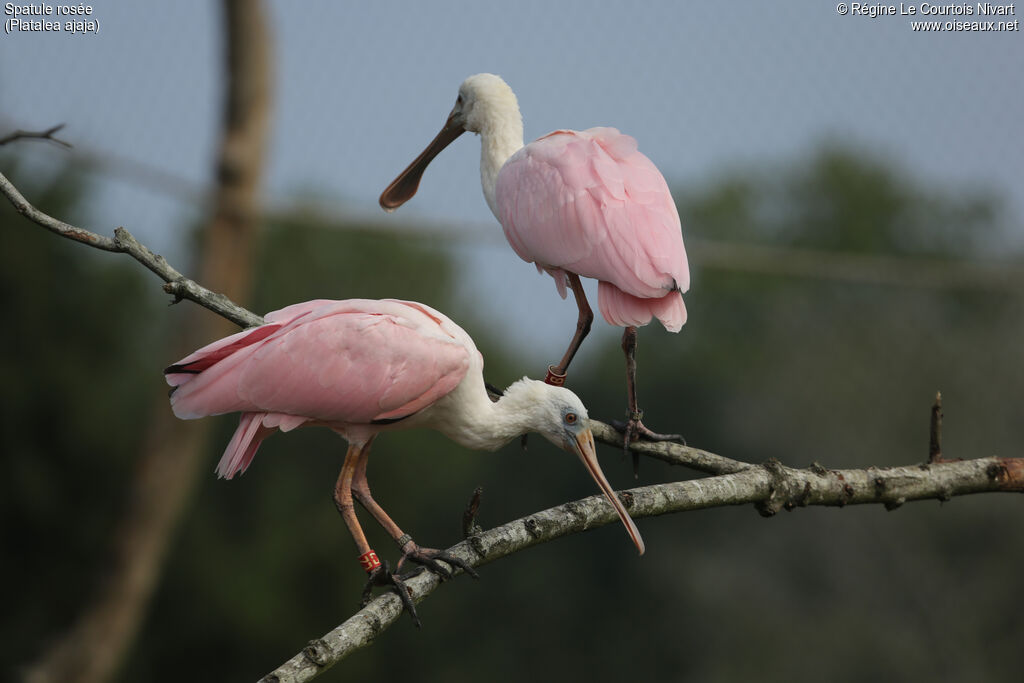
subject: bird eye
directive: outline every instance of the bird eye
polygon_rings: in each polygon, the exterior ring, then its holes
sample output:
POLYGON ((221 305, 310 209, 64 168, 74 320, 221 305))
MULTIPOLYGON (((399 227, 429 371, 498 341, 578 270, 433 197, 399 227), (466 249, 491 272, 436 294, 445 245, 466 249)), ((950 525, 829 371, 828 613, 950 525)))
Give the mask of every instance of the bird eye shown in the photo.
POLYGON ((457 98, 456 103, 458 105, 462 105, 463 103, 463 97, 461 93, 460 93, 457 98))
POLYGON ((574 413, 570 412, 565 415, 564 419, 566 423, 571 425, 576 423, 579 417, 574 413))

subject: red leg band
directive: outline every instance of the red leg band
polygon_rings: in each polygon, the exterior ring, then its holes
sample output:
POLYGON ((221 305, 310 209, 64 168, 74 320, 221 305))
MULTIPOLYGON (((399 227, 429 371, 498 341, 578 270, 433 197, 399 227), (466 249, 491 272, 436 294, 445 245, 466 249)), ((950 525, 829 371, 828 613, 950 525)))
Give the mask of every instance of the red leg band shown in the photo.
POLYGON ((547 384, 555 386, 563 386, 566 380, 567 374, 559 374, 554 371, 554 366, 549 366, 547 372, 544 382, 547 384))
POLYGON ((362 567, 367 573, 371 573, 376 569, 381 566, 381 563, 377 556, 376 551, 371 550, 359 557, 359 561, 362 567))

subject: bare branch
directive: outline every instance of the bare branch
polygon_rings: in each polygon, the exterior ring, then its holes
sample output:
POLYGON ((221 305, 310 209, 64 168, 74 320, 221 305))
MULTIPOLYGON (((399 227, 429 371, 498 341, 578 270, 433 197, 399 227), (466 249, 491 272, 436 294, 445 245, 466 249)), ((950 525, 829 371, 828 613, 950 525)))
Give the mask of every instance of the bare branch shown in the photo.
POLYGON ((120 251, 112 238, 102 236, 66 223, 50 216, 35 208, 1 172, 0 174, 0 190, 8 199, 18 212, 30 220, 58 235, 107 251, 120 251))
POLYGON ((163 257, 153 252, 122 227, 116 228, 113 239, 69 224, 52 217, 33 206, 4 175, 0 172, 0 190, 20 213, 31 221, 63 237, 106 251, 128 254, 166 282, 164 290, 175 296, 175 303, 183 299, 188 299, 243 327, 249 327, 262 324, 262 318, 230 301, 226 296, 211 291, 184 276, 170 265, 163 257))
POLYGON ((482 528, 478 525, 476 520, 482 496, 483 490, 483 486, 478 486, 474 491, 473 495, 463 514, 462 528, 464 537, 468 538, 475 534, 482 532, 482 528))
MULTIPOLYGON (((781 511, 813 505, 838 506, 861 504, 884 504, 891 511, 910 501, 929 499, 945 501, 955 496, 986 492, 1024 492, 1024 459, 991 457, 965 461, 933 458, 931 462, 915 466, 853 470, 828 470, 818 464, 808 469, 791 469, 774 460, 762 465, 753 465, 676 443, 631 442, 631 451, 718 475, 712 477, 633 489, 619 494, 630 514, 638 518, 712 507, 753 503, 759 513, 767 518, 781 511)), ((531 515, 483 533, 474 533, 466 540, 447 551, 475 567, 538 544, 617 521, 615 512, 603 497, 593 496, 531 515)), ((187 298, 241 325, 257 325, 262 318, 184 277, 120 227, 112 240, 54 219, 31 206, 1 173, 0 190, 28 219, 63 236, 104 250, 128 253, 166 281, 165 290, 179 298, 187 298)), ((262 680, 269 682, 308 681, 352 652, 367 645, 402 614, 401 600, 391 592, 381 595, 327 635, 310 643, 304 650, 262 680)), ((441 583, 436 575, 426 572, 406 582, 419 602, 441 583)), ((621 448, 622 437, 609 425, 592 419, 591 426, 596 439, 621 448)), ((932 443, 937 447, 942 405, 936 400, 932 443)))
POLYGON ((0 139, 0 146, 2 146, 21 139, 34 139, 51 141, 67 148, 73 147, 70 143, 56 137, 55 134, 64 128, 65 124, 61 123, 43 131, 32 131, 16 130, 0 139))
MULTIPOLYGON (((732 459, 709 452, 669 441, 660 442, 638 441, 631 441, 630 446, 631 451, 658 459, 670 464, 683 466, 711 474, 725 474, 738 472, 751 466, 750 464, 732 459)), ((622 434, 608 424, 592 419, 590 423, 595 439, 603 443, 621 448, 623 444, 622 434)))
MULTIPOLYGON (((865 470, 827 470, 819 466, 803 470, 788 468, 775 461, 720 476, 638 488, 618 493, 631 515, 636 518, 729 505, 754 504, 760 514, 771 517, 780 510, 812 505, 841 506, 857 504, 883 504, 892 511, 907 501, 930 499, 947 500, 953 496, 996 491, 1024 492, 1024 459, 990 458, 891 468, 869 468, 865 470)), ((614 511, 603 497, 593 496, 533 514, 469 538, 446 551, 476 567, 527 548, 564 536, 619 521, 614 511)), ((316 640, 263 679, 260 683, 294 683, 309 681, 351 653, 367 645, 402 615, 401 599, 391 592, 382 594, 336 628, 316 640)), ((417 603, 432 593, 442 582, 434 573, 425 572, 406 582, 417 603)))
POLYGON ((931 410, 930 431, 929 456, 929 463, 943 462, 941 447, 942 413, 942 407, 941 392, 937 392, 935 400, 931 410))

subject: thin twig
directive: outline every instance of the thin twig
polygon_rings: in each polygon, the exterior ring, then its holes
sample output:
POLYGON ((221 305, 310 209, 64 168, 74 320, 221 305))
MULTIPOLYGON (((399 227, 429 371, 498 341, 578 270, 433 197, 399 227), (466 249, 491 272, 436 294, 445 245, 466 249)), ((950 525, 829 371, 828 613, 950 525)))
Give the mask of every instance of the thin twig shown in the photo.
POLYGON ((43 131, 32 131, 16 130, 0 139, 0 146, 5 145, 18 140, 27 139, 47 140, 58 144, 66 148, 73 148, 72 144, 56 137, 55 134, 64 128, 65 124, 61 123, 43 131))
POLYGON ((941 392, 937 392, 935 400, 931 410, 930 429, 929 457, 928 462, 933 463, 944 462, 941 449, 942 413, 942 407, 941 392))
MULTIPOLYGON (((725 474, 739 472, 751 466, 750 464, 732 459, 706 451, 670 441, 656 442, 633 440, 630 444, 630 451, 655 458, 674 465, 680 465, 711 474, 725 474)), ((591 418, 590 425, 596 441, 622 448, 623 442, 622 434, 606 423, 591 418)))
POLYGON ((250 327, 262 324, 262 318, 230 301, 226 296, 209 290, 183 275, 175 269, 161 256, 153 252, 122 227, 116 228, 113 239, 69 224, 52 217, 33 206, 4 175, 0 172, 0 190, 24 217, 56 234, 101 250, 128 254, 166 282, 164 289, 175 297, 175 303, 183 299, 188 299, 243 327, 250 327))
MULTIPOLYGON (((917 466, 858 470, 829 470, 817 465, 805 470, 791 469, 774 460, 758 467, 678 443, 631 442, 630 450, 669 462, 717 474, 712 477, 634 489, 619 494, 631 515, 637 518, 711 507, 752 503, 763 517, 809 505, 841 506, 859 504, 882 504, 892 511, 908 501, 927 499, 947 500, 954 496, 985 492, 1024 492, 1024 459, 992 457, 966 461, 943 460, 917 466)), ((617 516, 603 497, 594 496, 531 515, 484 533, 474 534, 448 551, 476 567, 537 544, 617 521, 617 516)), ((184 277, 120 227, 112 239, 66 224, 35 209, 1 173, 0 190, 26 218, 60 235, 104 250, 128 253, 167 282, 165 289, 180 298, 187 298, 243 326, 259 325, 263 319, 184 277)), ((401 615, 401 602, 395 594, 386 592, 324 637, 311 642, 304 650, 262 680, 269 682, 307 681, 371 641, 401 615)), ((441 582, 435 574, 426 572, 406 582, 418 602, 432 592, 441 582)), ((591 426, 597 440, 621 447, 622 437, 611 426, 592 419, 591 426)))
POLYGON ((468 538, 473 535, 480 533, 482 529, 477 522, 477 516, 481 501, 483 490, 483 486, 478 486, 474 491, 473 495, 463 514, 462 526, 464 538, 468 538))

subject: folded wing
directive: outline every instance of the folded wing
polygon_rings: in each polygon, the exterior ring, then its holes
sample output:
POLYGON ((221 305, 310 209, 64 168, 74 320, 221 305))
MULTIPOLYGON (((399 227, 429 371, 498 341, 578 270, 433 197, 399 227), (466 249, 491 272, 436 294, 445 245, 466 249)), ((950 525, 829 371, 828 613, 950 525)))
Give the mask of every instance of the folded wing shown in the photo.
POLYGON ((611 128, 595 128, 584 131, 557 131, 522 148, 500 169, 497 185, 498 213, 509 242, 520 257, 546 269, 562 269, 609 283, 635 298, 661 298, 672 290, 686 291, 689 286, 689 273, 678 213, 664 178, 651 161, 638 150, 634 139, 611 128))
POLYGON ((175 415, 186 419, 237 411, 243 413, 242 421, 217 470, 227 478, 248 466, 260 441, 277 428, 287 431, 310 421, 340 427, 401 419, 417 412, 453 390, 467 373, 470 350, 444 328, 451 323, 441 314, 421 304, 389 300, 317 301, 295 305, 266 315, 267 324, 238 333, 201 349, 166 369, 167 382, 175 387, 170 398, 175 415))

